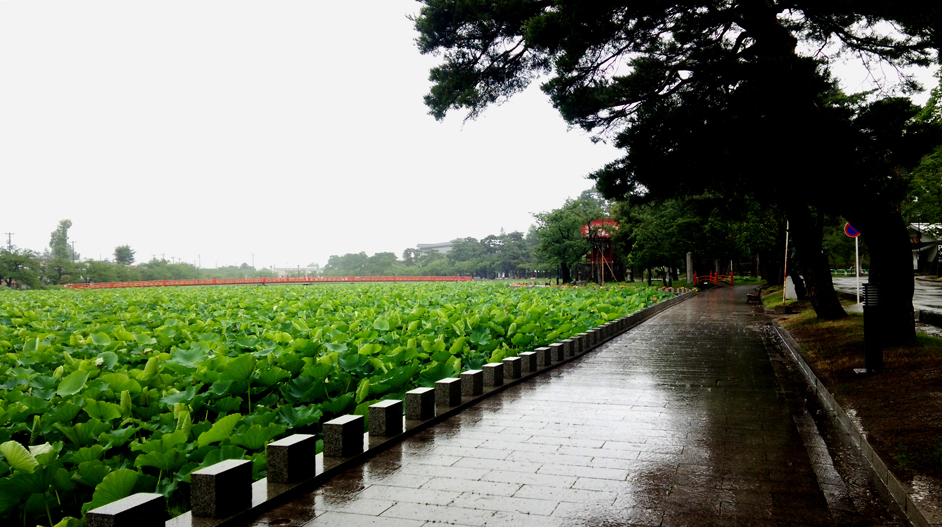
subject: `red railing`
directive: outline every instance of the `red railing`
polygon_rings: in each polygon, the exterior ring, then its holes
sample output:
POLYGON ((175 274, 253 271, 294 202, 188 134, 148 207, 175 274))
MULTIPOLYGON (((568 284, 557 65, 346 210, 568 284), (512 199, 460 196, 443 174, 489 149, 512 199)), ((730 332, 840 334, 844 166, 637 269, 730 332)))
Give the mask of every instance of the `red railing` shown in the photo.
POLYGON ((65 288, 78 289, 99 289, 145 287, 188 286, 217 285, 241 285, 312 283, 331 283, 382 282, 456 282, 471 281, 472 277, 442 276, 356 276, 354 277, 288 277, 266 278, 225 278, 172 280, 90 283, 66 284, 65 288))
POLYGON ((735 286, 734 279, 734 274, 731 270, 728 275, 721 275, 717 273, 711 272, 707 275, 701 276, 694 272, 694 283, 696 284, 708 282, 718 286, 721 281, 735 286))

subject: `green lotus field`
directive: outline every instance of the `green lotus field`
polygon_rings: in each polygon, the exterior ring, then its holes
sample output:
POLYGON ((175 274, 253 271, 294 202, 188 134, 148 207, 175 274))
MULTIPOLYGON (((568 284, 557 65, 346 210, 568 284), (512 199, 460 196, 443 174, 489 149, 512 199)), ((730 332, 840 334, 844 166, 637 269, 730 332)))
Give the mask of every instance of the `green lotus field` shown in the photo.
POLYGON ((345 413, 365 413, 368 406, 383 398, 402 398, 404 392, 567 337, 644 308, 670 295, 658 289, 620 286, 605 288, 510 287, 502 283, 472 283, 160 288, 147 289, 14 291, 0 289, 0 522, 4 525, 80 525, 86 511, 139 491, 163 493, 174 514, 188 510, 188 473, 228 458, 251 459, 255 478, 265 477, 264 445, 290 433, 320 433, 320 423, 345 413))

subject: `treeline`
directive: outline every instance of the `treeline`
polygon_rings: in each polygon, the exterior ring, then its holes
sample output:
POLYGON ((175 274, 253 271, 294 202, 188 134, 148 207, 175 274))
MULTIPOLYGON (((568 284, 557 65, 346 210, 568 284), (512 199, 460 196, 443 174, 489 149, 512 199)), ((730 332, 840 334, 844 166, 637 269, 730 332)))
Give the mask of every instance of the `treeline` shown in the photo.
MULTIPOLYGON (((624 256, 628 269, 672 269, 675 279, 681 269, 685 270, 687 252, 691 253, 695 272, 702 273, 717 270, 723 273, 733 271, 735 275, 761 277, 771 285, 781 283, 786 269, 786 220, 784 214, 775 208, 765 207, 752 200, 738 200, 711 193, 652 202, 620 201, 613 208, 613 216, 620 226, 613 240, 615 253, 624 256)), ((837 216, 821 214, 820 219, 823 252, 831 267, 845 269, 855 265, 855 243, 842 232, 845 220, 837 216)), ((869 254, 866 243, 860 242, 861 267, 869 267, 869 254)), ((801 280, 796 265, 788 265, 788 272, 798 284, 801 280)), ((789 252, 789 260, 796 258, 798 253, 792 248, 789 252)))
MULTIPOLYGON (((686 253, 691 252, 695 271, 702 273, 714 270, 764 278, 773 284, 781 282, 785 266, 785 218, 781 212, 748 200, 736 201, 720 195, 710 194, 657 202, 625 201, 612 204, 604 200, 592 189, 551 211, 535 214, 536 223, 525 234, 518 231, 488 236, 482 239, 462 238, 453 240, 448 253, 405 249, 400 257, 387 251, 368 256, 365 252, 331 256, 323 271, 326 276, 363 276, 458 275, 488 278, 511 278, 560 276, 563 281, 599 279, 599 271, 588 264, 592 246, 582 229, 593 220, 613 218, 619 226, 607 239, 616 262, 603 270, 605 280, 649 280, 653 277, 676 279, 686 271, 686 253)), ((843 234, 844 219, 834 216, 822 216, 823 250, 833 268, 849 268, 855 264, 854 240, 843 234)), ((861 263, 864 268, 870 266, 866 244, 861 244, 861 263)))
POLYGON ((155 258, 148 262, 133 265, 109 261, 89 260, 73 262, 69 259, 49 258, 29 250, 2 248, 0 252, 0 283, 9 287, 18 287, 37 288, 72 283, 90 283, 167 280, 178 280, 204 278, 231 278, 272 277, 276 275, 271 271, 266 269, 258 270, 244 263, 240 266, 229 266, 210 269, 198 268, 193 264, 169 261, 155 258))
POLYGON ((75 252, 67 234, 73 223, 67 219, 61 220, 50 236, 49 248, 42 253, 10 246, 0 249, 0 284, 10 287, 35 288, 72 283, 96 283, 134 281, 179 280, 206 278, 231 278, 274 277, 275 273, 266 269, 259 270, 245 263, 238 266, 228 266, 209 269, 201 268, 189 263, 168 261, 163 258, 153 258, 149 261, 135 265, 135 252, 128 244, 115 247, 112 260, 84 260, 75 252))
POLYGON ((495 278, 499 277, 518 278, 546 274, 551 268, 537 255, 538 237, 534 228, 526 234, 517 231, 488 236, 480 240, 470 237, 453 240, 450 250, 446 253, 435 251, 422 251, 412 248, 405 249, 400 257, 391 252, 382 252, 369 256, 364 252, 341 255, 332 255, 323 269, 324 276, 449 276, 456 275, 495 278))
MULTIPOLYGON (((315 263, 291 275, 308 273, 329 276, 469 276, 484 278, 560 277, 563 281, 599 279, 599 269, 586 263, 592 247, 582 228, 597 219, 613 218, 618 225, 608 240, 616 261, 602 270, 605 280, 650 280, 652 276, 676 279, 685 271, 687 251, 693 254, 694 270, 702 273, 719 268, 723 272, 762 277, 772 283, 780 283, 784 270, 786 224, 783 213, 750 200, 733 200, 720 195, 710 194, 651 202, 626 200, 611 205, 591 189, 551 211, 534 214, 536 223, 525 232, 504 232, 479 239, 469 237, 452 240, 448 253, 407 248, 398 256, 390 251, 368 255, 364 252, 331 256, 322 270, 315 263)), ((258 269, 246 264, 209 269, 199 268, 191 263, 169 262, 162 258, 134 264, 134 251, 127 245, 116 247, 113 261, 85 260, 72 252, 68 237, 69 220, 63 220, 51 235, 50 249, 41 254, 28 250, 0 248, 0 283, 32 288, 70 283, 166 280, 177 279, 274 277, 269 269, 258 269)), ((854 264, 854 241, 843 234, 843 218, 821 215, 822 248, 832 268, 851 268, 854 264)), ((862 268, 869 268, 867 246, 861 243, 862 268)), ((927 209, 925 218, 936 220, 927 209)))

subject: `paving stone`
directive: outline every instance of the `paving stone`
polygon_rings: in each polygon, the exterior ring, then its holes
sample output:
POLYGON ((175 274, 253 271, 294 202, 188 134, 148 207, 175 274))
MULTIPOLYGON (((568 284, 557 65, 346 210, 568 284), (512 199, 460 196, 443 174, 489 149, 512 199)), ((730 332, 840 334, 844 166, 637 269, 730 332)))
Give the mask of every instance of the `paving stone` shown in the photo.
POLYGON ((516 462, 521 461, 530 461, 536 463, 552 463, 560 465, 575 465, 584 467, 589 465, 591 462, 590 458, 583 456, 568 456, 561 454, 549 454, 542 452, 533 452, 522 450, 516 450, 507 455, 507 460, 516 462))
POLYGON ((379 485, 372 485, 359 493, 357 498, 365 498, 397 502, 404 502, 439 505, 447 505, 453 502, 461 493, 453 491, 443 491, 423 488, 417 489, 379 485))
POLYGON ((562 502, 553 513, 553 517, 562 517, 575 518, 583 522, 590 519, 590 525, 626 525, 642 527, 657 527, 661 525, 664 514, 663 509, 654 508, 648 509, 640 507, 620 506, 614 506, 601 508, 594 504, 579 504, 567 502, 562 502))
POLYGON ((536 472, 539 474, 574 476, 582 478, 588 478, 605 479, 617 481, 626 481, 630 471, 620 469, 604 468, 585 466, 579 466, 568 464, 560 464, 546 463, 536 472))
POLYGON ((424 503, 413 503, 403 502, 397 504, 383 513, 382 517, 391 519, 398 518, 413 521, 432 521, 437 524, 472 525, 490 525, 490 519, 494 517, 495 511, 491 509, 479 509, 439 505, 424 503))
POLYGON ((427 523, 423 520, 413 520, 391 517, 384 517, 370 516, 331 511, 329 511, 319 516, 304 526, 309 527, 328 526, 332 527, 353 526, 363 526, 368 525, 378 527, 422 527, 427 523))
POLYGON ((575 527, 578 525, 586 525, 586 523, 575 523, 572 519, 568 518, 551 516, 541 516, 505 511, 496 511, 492 517, 488 519, 484 525, 488 527, 575 527))
POLYGON ((488 449, 480 448, 470 448, 458 446, 452 446, 444 445, 435 447, 430 453, 439 455, 460 457, 472 459, 485 459, 500 460, 506 458, 511 452, 507 450, 488 449))
POLYGON ((490 495, 512 496, 520 489, 522 485, 513 483, 498 483, 491 481, 481 481, 440 477, 432 479, 422 486, 423 488, 447 491, 454 491, 463 493, 467 492, 490 495))
POLYGON ((544 516, 549 516, 555 509, 559 502, 555 500, 484 495, 471 493, 463 493, 452 502, 452 506, 468 508, 484 508, 495 511, 502 511, 544 516))
POLYGON ((514 497, 553 500, 560 502, 589 503, 593 503, 607 505, 612 505, 618 496, 618 492, 580 489, 536 486, 537 485, 522 485, 518 492, 514 493, 514 497))
MULTIPOLYGON (((527 471, 516 471, 495 469, 481 479, 485 480, 510 483, 525 484, 553 487, 570 488, 576 481, 577 477, 559 475, 543 474, 536 474, 535 471, 531 472, 527 471)), ((516 462, 511 465, 514 469, 521 468, 522 462, 516 462)), ((532 464, 542 466, 536 463, 532 464)))

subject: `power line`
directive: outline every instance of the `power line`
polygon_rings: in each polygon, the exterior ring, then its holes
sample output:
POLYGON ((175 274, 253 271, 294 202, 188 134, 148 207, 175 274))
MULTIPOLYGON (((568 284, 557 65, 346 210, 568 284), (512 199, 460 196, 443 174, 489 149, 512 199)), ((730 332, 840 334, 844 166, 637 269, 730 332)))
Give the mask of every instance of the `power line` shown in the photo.
POLYGON ((6 234, 8 237, 8 244, 7 246, 9 251, 11 251, 13 250, 12 241, 12 235, 16 233, 11 233, 7 232, 9 233, 3 233, 6 234))

